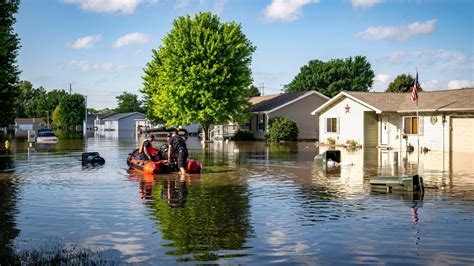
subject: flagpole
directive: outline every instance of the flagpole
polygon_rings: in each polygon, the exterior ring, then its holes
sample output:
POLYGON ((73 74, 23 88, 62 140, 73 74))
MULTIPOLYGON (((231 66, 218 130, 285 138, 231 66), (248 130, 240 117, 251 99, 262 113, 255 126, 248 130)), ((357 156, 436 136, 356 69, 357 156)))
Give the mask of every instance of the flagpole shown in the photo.
MULTIPOLYGON (((417 173, 419 176, 420 172, 420 159, 419 161, 420 153, 420 147, 419 143, 420 129, 419 111, 418 104, 418 93, 417 91, 416 105, 417 124, 417 173)), ((416 90, 418 90, 418 71, 416 66, 416 77, 415 84, 416 90)))

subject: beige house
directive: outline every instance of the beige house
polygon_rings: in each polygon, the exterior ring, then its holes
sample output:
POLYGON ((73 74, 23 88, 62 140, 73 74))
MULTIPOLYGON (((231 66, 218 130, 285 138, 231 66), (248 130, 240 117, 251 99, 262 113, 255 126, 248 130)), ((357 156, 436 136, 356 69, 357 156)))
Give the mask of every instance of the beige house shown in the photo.
POLYGON ((317 120, 320 128, 319 138, 322 143, 327 143, 329 138, 335 139, 336 144, 345 144, 349 140, 353 140, 365 147, 376 147, 392 149, 396 151, 405 151, 408 144, 417 149, 418 141, 420 149, 425 148, 429 150, 443 151, 466 152, 474 153, 474 88, 439 91, 419 92, 419 117, 416 116, 416 105, 411 101, 409 93, 361 92, 355 92, 343 91, 311 113, 318 116, 317 120))
POLYGON ((305 91, 303 92, 297 92, 255 97, 254 97, 249 100, 253 105, 251 109, 251 120, 245 125, 241 126, 242 129, 251 131, 256 139, 265 139, 265 134, 268 128, 269 120, 276 117, 284 117, 296 122, 299 131, 298 140, 313 140, 318 138, 319 132, 319 125, 311 122, 315 118, 311 115, 311 111, 327 102, 329 98, 315 91, 305 91))

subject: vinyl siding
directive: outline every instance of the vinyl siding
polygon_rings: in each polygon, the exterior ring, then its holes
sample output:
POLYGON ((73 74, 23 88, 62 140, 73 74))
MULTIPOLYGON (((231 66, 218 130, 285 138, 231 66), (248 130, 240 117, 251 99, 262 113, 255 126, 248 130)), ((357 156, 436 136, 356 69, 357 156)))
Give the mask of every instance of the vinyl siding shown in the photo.
POLYGON ((337 103, 320 115, 319 119, 320 135, 320 142, 327 143, 327 139, 330 137, 336 139, 336 144, 345 144, 347 140, 355 140, 360 144, 364 145, 364 112, 371 111, 370 109, 348 98, 346 98, 337 103), (338 133, 326 132, 326 118, 339 118, 339 129, 338 133), (345 105, 350 106, 349 113, 346 113, 345 105))

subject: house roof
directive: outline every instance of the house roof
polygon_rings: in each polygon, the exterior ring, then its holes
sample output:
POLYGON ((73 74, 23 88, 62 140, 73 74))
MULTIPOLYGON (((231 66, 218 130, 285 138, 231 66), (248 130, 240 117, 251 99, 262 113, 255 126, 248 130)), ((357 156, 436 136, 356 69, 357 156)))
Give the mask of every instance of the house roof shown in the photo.
MULTIPOLYGON (((398 112, 400 113, 416 111, 416 106, 411 100, 411 93, 368 92, 343 91, 329 101, 312 112, 312 114, 320 113, 327 109, 334 104, 341 100, 345 97, 350 98, 373 110, 377 113, 388 112, 398 112)), ((418 107, 419 111, 456 111, 465 110, 474 111, 474 105, 471 103, 474 102, 474 88, 466 88, 462 89, 437 91, 428 91, 418 92, 418 107)))
POLYGON ((250 98, 249 101, 252 105, 255 105, 259 103, 276 97, 282 94, 274 94, 272 95, 258 96, 250 98))
POLYGON ((130 112, 126 113, 115 113, 102 119, 103 120, 119 120, 126 117, 136 114, 140 114, 144 116, 146 116, 145 115, 139 112, 130 112))
POLYGON ((43 118, 15 118, 15 123, 18 124, 23 124, 40 123, 46 123, 46 120, 43 118))
POLYGON ((299 92, 286 93, 277 95, 269 95, 274 97, 258 102, 251 108, 251 112, 271 112, 303 98, 310 95, 314 94, 319 96, 324 99, 329 99, 329 98, 315 91, 303 91, 299 92))

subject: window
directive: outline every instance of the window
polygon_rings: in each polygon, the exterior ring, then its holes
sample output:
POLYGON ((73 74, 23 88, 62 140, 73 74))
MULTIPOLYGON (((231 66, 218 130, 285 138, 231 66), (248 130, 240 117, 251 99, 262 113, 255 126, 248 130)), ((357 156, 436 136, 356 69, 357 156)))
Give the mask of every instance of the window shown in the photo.
POLYGON ((403 130, 405 134, 418 134, 419 130, 418 131, 419 127, 418 118, 416 117, 404 117, 403 119, 403 123, 404 125, 403 130))
POLYGON ((329 133, 338 133, 338 119, 336 118, 326 118, 326 132, 329 133))
POLYGON ((265 114, 258 114, 257 119, 257 130, 260 131, 265 131, 265 114))

